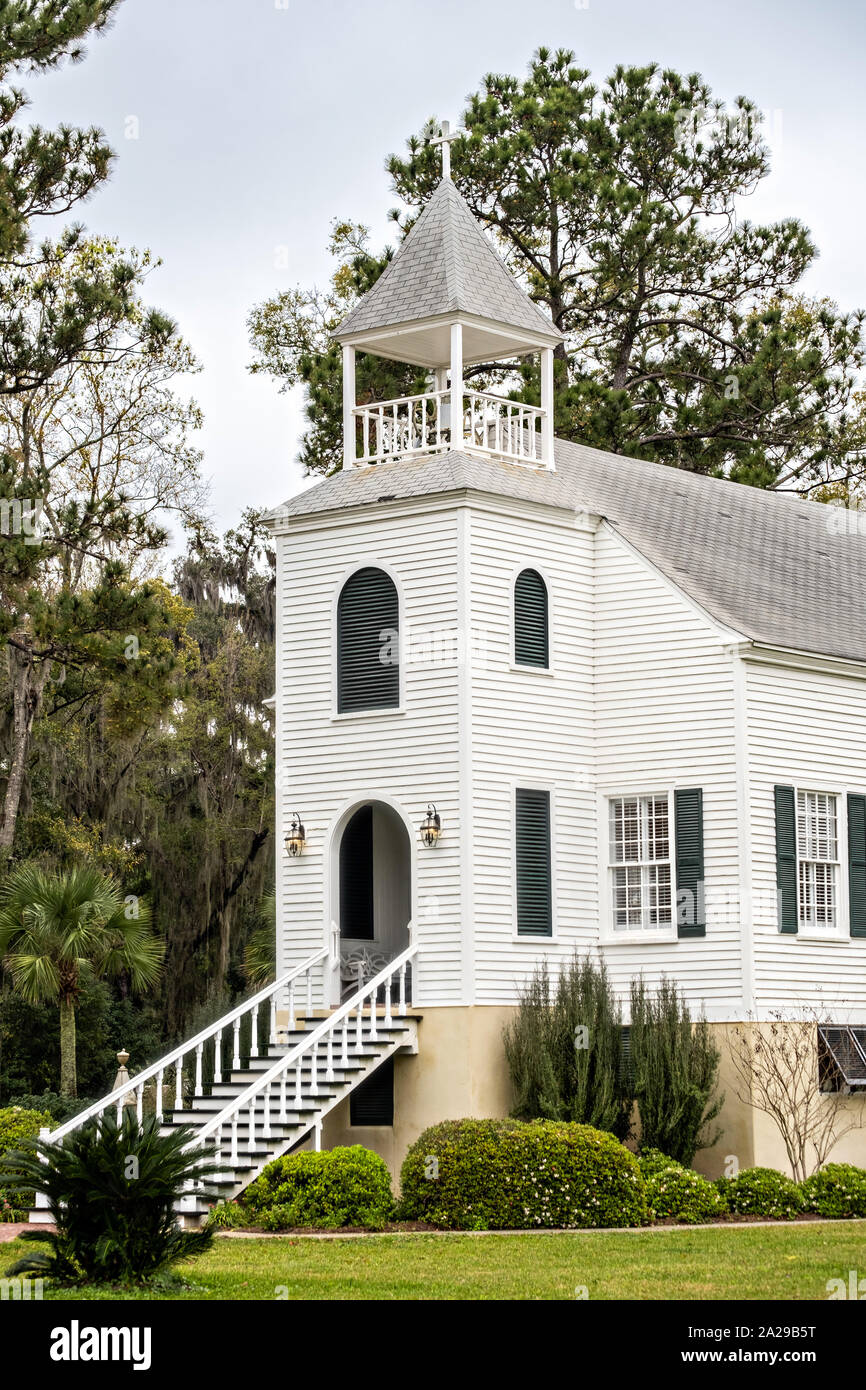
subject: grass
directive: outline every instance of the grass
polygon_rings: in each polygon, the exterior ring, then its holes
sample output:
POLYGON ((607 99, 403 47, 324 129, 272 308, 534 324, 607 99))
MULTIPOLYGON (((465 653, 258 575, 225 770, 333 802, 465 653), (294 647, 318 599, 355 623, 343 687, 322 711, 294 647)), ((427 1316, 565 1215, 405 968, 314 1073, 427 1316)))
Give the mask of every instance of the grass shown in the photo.
MULTIPOLYGON (((219 1238, 212 1250, 182 1271, 189 1287, 146 1294, 105 1289, 44 1291, 46 1298, 72 1299, 299 1300, 574 1300, 578 1286, 585 1286, 589 1299, 666 1300, 826 1300, 828 1278, 847 1278, 849 1269, 864 1267, 866 1228, 862 1223, 840 1221, 789 1226, 720 1228, 696 1231, 681 1228, 632 1234, 562 1233, 543 1235, 465 1236, 405 1235, 353 1240, 219 1238)), ((34 1245, 15 1240, 2 1248, 0 1265, 3 1271, 34 1245)))

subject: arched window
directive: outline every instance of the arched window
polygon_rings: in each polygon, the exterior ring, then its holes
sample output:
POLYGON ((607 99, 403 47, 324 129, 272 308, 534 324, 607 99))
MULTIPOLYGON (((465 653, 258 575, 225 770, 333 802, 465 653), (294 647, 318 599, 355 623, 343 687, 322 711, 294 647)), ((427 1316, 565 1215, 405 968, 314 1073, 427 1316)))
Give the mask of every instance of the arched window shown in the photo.
POLYGON ((548 605, 548 594, 545 581, 535 569, 525 569, 517 577, 514 590, 514 664, 549 668, 548 605))
POLYGON ((366 566, 354 573, 346 582, 340 594, 337 615, 337 708, 340 713, 399 707, 400 699, 399 643, 399 604, 397 591, 393 581, 383 570, 366 566))

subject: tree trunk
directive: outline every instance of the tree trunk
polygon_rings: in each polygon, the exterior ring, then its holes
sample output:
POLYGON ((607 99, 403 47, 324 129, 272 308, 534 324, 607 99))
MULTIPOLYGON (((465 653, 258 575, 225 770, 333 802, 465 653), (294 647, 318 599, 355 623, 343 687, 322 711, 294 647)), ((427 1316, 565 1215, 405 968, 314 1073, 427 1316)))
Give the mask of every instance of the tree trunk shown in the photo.
POLYGON ((76 1028, 75 1007, 75 998, 71 995, 64 995, 60 1002, 60 1061, 61 1071, 60 1092, 64 1097, 77 1098, 76 1028))
POLYGON ((10 679, 13 695, 13 724, 9 771, 0 826, 0 857, 8 858, 12 850, 18 813, 26 770, 34 721, 40 707, 49 668, 48 662, 40 662, 37 669, 32 652, 32 638, 18 636, 15 640, 22 645, 9 644, 7 648, 10 679))

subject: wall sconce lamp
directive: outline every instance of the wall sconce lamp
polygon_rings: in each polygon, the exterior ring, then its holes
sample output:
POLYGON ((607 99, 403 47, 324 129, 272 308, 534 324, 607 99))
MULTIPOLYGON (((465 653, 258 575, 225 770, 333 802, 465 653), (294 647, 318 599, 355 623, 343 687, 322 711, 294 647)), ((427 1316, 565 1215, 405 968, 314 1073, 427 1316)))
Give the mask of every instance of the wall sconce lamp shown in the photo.
POLYGON ((434 804, 429 804, 426 816, 420 827, 420 836, 425 846, 432 847, 438 843, 441 832, 441 819, 434 804))
POLYGON ((288 856, 298 858, 301 854, 305 846, 305 830, 297 812, 294 812, 292 818, 289 831, 285 838, 285 846, 288 856))

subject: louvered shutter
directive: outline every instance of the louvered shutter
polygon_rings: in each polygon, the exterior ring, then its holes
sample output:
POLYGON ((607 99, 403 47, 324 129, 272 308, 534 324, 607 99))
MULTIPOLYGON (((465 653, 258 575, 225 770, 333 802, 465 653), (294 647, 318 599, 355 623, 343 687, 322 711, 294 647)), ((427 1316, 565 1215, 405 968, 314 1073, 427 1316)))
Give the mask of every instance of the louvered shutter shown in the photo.
POLYGON ((683 789, 674 792, 677 911, 677 934, 680 939, 699 938, 706 936, 702 789, 683 789))
POLYGON ((362 1081, 350 1094, 350 1126, 392 1126, 394 1118, 394 1071, 393 1058, 389 1058, 369 1076, 362 1081))
POLYGON ((781 932, 787 934, 798 934, 796 835, 795 796, 793 787, 778 785, 774 787, 776 851, 776 876, 779 905, 779 927, 781 932))
POLYGON ((340 933, 345 938, 368 940, 374 938, 373 881, 373 808, 365 805, 357 811, 345 827, 340 844, 340 933))
POLYGON ((866 937, 866 796, 859 794, 849 794, 847 799, 850 936, 855 937, 866 937))
POLYGON ((516 664, 547 668, 549 664, 548 613, 548 595, 546 585, 541 575, 536 570, 526 569, 517 578, 514 591, 514 630, 515 646, 514 659, 516 664))
POLYGON ((517 910, 517 928, 519 935, 552 936, 551 850, 550 827, 550 795, 548 791, 517 788, 515 803, 517 910))
POLYGON ((339 713, 398 707, 400 698, 398 634, 399 628, 399 604, 396 588, 390 577, 378 568, 366 567, 353 574, 343 587, 338 604, 338 652, 337 656, 338 708, 339 713))

